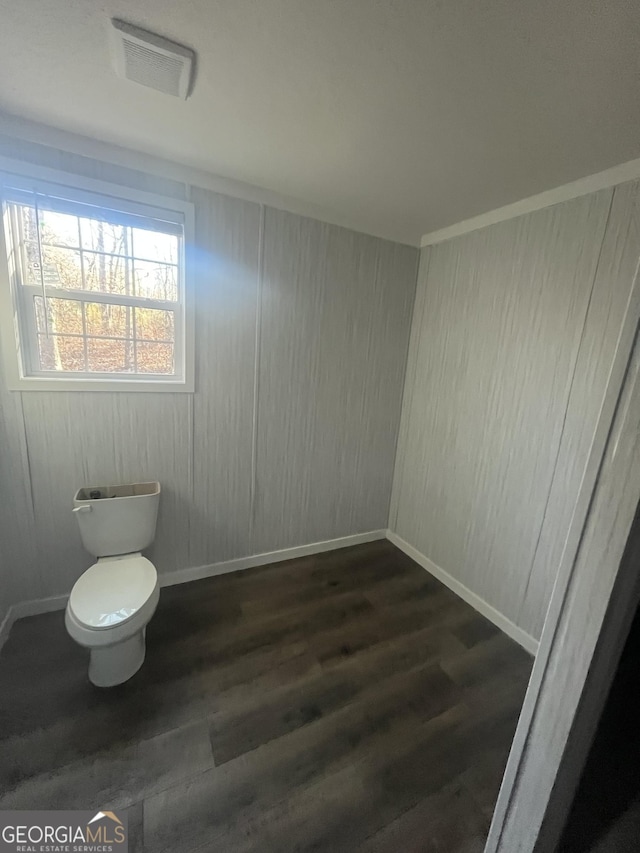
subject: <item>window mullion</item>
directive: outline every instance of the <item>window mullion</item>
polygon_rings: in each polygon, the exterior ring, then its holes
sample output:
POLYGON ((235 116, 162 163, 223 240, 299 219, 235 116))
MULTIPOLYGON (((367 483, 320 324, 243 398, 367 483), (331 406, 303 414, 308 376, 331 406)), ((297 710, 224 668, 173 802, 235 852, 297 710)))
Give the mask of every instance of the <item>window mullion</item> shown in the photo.
POLYGON ((15 231, 15 239, 18 244, 18 251, 16 257, 19 257, 19 269, 20 283, 24 283, 27 279, 28 261, 26 247, 26 239, 24 235, 24 230, 22 218, 19 214, 17 205, 11 205, 11 226, 15 231))
POLYGON ((132 286, 133 293, 134 297, 137 294, 136 287, 135 264, 136 260, 134 255, 135 249, 133 232, 132 230, 131 237, 131 264, 132 286))
POLYGON ((40 221, 37 191, 34 188, 34 205, 36 224, 36 230, 39 266, 41 289, 43 301, 43 312, 45 324, 45 332, 47 337, 49 337, 49 323, 46 288, 44 278, 44 263, 42 245, 42 238, 40 225, 40 221))
MULTIPOLYGON (((124 254, 117 252, 111 252, 107 250, 102 250, 83 248, 85 253, 91 255, 99 254, 109 257, 133 259, 133 255, 128 253, 124 254)), ((137 256, 136 259, 142 262, 179 269, 179 263, 176 263, 143 256, 137 256)), ((63 243, 59 243, 48 241, 42 244, 48 248, 55 248, 73 251, 79 251, 81 246, 70 245, 63 243)))
POLYGON ((27 277, 28 262, 22 217, 19 212, 19 205, 9 204, 10 215, 9 219, 13 246, 14 265, 13 274, 16 278, 15 282, 18 313, 18 318, 23 356, 23 369, 29 373, 39 368, 39 350, 33 294, 41 292, 35 286, 28 291, 23 284, 27 277))
MULTIPOLYGON (((83 352, 84 370, 88 373, 88 350, 87 335, 86 312, 86 306, 83 300, 80 303, 82 325, 83 343, 83 352)), ((85 267, 80 220, 76 218, 78 230, 78 242, 80 258, 82 283, 86 289, 86 280, 85 267)))
MULTIPOLYGON (((137 312, 135 306, 132 309, 132 330, 133 352, 134 372, 138 374, 137 347, 137 312)), ((130 263, 131 277, 131 285, 135 297, 136 285, 135 273, 134 242, 133 229, 129 229, 130 233, 129 233, 131 257, 130 263)), ((129 274, 129 265, 127 268, 127 274, 129 274)))
POLYGON ((81 312, 82 326, 83 348, 83 353, 84 365, 85 371, 88 371, 88 341, 86 321, 86 307, 84 301, 80 302, 81 312))
POLYGON ((23 345, 27 355, 28 364, 27 365, 29 372, 40 368, 40 351, 34 301, 34 297, 27 293, 19 294, 22 310, 22 327, 24 331, 24 338, 23 345))
MULTIPOLYGON (((54 287, 50 285, 45 286, 47 298, 57 298, 100 303, 115 305, 148 308, 178 312, 181 308, 180 303, 161 300, 153 300, 142 297, 128 296, 121 294, 110 294, 97 291, 84 291, 54 287)), ((34 285, 23 285, 23 289, 33 291, 42 296, 41 288, 34 285)))

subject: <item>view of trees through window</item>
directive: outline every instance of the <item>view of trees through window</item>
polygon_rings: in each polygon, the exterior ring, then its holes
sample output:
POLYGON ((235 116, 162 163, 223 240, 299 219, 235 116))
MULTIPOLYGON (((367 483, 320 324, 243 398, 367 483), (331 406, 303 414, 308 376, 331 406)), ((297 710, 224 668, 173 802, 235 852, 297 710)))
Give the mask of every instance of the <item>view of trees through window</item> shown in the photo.
POLYGON ((179 239, 175 234, 91 218, 13 203, 13 222, 19 233, 22 288, 32 312, 40 370, 71 372, 174 374, 175 327, 179 284, 179 239))

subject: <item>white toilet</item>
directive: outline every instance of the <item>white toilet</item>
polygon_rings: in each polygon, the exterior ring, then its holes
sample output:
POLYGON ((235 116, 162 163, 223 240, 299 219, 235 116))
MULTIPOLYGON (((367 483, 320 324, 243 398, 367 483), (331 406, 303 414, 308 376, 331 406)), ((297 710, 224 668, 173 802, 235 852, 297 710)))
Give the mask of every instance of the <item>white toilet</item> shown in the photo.
POLYGON ((73 511, 78 521, 82 540, 86 549, 99 559, 75 583, 66 608, 65 623, 71 637, 90 651, 89 678, 96 686, 107 687, 123 683, 134 675, 142 665, 145 655, 145 628, 155 611, 160 596, 156 568, 140 553, 154 540, 161 484, 153 482, 129 485, 81 488, 75 495, 73 511))

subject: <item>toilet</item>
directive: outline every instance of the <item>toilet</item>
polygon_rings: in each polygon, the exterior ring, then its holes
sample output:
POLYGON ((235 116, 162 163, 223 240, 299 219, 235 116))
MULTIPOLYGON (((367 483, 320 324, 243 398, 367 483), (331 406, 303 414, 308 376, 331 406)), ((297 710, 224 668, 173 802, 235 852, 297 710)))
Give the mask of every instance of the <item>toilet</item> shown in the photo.
POLYGON ((159 597, 159 585, 155 566, 140 553, 152 543, 155 535, 160 489, 158 481, 115 486, 95 486, 80 488, 74 498, 73 511, 78 522, 84 547, 98 559, 76 582, 71 592, 65 614, 65 623, 69 634, 76 642, 90 651, 89 680, 98 687, 114 686, 129 680, 140 668, 145 658, 145 629, 156 609, 159 597))

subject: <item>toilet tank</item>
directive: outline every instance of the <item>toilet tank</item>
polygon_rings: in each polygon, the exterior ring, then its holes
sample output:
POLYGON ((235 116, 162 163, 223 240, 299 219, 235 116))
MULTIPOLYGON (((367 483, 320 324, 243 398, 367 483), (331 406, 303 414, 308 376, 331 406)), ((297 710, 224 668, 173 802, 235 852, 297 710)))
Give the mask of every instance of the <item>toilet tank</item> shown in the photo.
POLYGON ((160 489, 158 481, 123 485, 82 487, 75 495, 73 511, 77 519, 83 544, 89 552, 97 557, 122 555, 142 551, 152 543, 155 535, 160 489))

